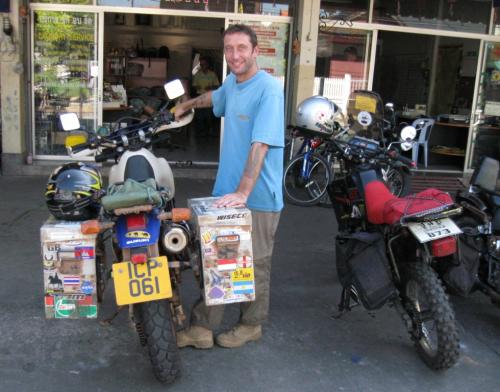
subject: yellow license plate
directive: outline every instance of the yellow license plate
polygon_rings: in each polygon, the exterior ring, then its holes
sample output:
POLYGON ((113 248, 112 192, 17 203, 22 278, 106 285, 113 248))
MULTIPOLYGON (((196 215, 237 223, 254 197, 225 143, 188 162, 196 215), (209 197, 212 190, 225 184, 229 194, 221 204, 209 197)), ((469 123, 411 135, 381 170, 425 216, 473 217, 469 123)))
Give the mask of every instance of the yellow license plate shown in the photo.
POLYGON ((163 299, 172 297, 172 292, 170 279, 167 258, 164 256, 149 259, 147 263, 141 264, 134 264, 130 262, 124 262, 113 264, 113 274, 115 289, 116 301, 118 305, 124 305, 163 299))

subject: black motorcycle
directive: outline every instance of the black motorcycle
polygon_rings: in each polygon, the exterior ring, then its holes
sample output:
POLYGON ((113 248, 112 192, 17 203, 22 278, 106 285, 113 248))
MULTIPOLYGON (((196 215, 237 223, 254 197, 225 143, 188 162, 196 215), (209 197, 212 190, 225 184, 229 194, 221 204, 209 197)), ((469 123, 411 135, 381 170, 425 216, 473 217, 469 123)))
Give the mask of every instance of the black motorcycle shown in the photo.
POLYGON ((376 140, 355 136, 344 144, 335 142, 344 163, 344 173, 336 178, 328 189, 339 227, 339 233, 336 239, 336 263, 338 276, 343 288, 339 309, 339 316, 351 309, 352 303, 361 304, 368 310, 375 310, 386 304, 392 305, 399 311, 420 356, 431 369, 440 370, 449 368, 457 362, 459 355, 458 330, 451 305, 435 270, 436 266, 456 251, 456 235, 460 231, 449 217, 461 213, 448 194, 435 189, 430 189, 406 198, 393 196, 382 180, 378 162, 387 158, 405 161, 394 149, 381 147, 376 140))
POLYGON ((443 273, 443 279, 453 291, 465 296, 474 291, 479 290, 489 296, 496 305, 500 306, 500 190, 497 186, 500 169, 499 161, 489 157, 483 157, 473 172, 468 190, 459 192, 456 196, 456 202, 463 207, 464 213, 456 222, 463 232, 459 237, 459 251, 448 267, 443 273))

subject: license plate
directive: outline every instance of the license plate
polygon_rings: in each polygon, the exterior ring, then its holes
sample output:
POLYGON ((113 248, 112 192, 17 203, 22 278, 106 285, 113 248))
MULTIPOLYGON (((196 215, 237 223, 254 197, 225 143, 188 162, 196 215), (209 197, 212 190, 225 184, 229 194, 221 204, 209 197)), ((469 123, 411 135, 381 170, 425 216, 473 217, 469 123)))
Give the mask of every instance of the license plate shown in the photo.
POLYGON ((449 218, 443 218, 443 219, 421 222, 413 222, 408 224, 408 227, 415 236, 419 241, 421 243, 432 241, 437 239, 462 233, 459 227, 449 218))
POLYGON ((134 264, 130 262, 124 262, 113 264, 113 274, 115 289, 116 301, 118 305, 124 305, 169 298, 172 297, 172 292, 170 279, 167 258, 164 256, 149 259, 147 263, 139 264, 134 264))

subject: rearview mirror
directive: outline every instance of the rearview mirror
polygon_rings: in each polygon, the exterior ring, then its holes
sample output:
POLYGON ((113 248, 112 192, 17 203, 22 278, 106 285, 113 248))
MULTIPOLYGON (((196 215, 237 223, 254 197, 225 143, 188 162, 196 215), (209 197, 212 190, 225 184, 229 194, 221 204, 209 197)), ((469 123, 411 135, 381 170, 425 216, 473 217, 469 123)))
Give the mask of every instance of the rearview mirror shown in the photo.
POLYGON ((409 125, 407 126, 406 126, 401 130, 400 137, 403 142, 410 142, 415 139, 417 133, 415 127, 409 125))
POLYGON ((62 113, 64 114, 60 114, 59 119, 61 126, 61 128, 65 131, 69 131, 76 130, 80 129, 80 123, 78 117, 75 113, 62 113))
POLYGON ((177 79, 163 85, 168 98, 171 99, 175 99, 183 95, 184 95, 185 91, 181 81, 177 79))

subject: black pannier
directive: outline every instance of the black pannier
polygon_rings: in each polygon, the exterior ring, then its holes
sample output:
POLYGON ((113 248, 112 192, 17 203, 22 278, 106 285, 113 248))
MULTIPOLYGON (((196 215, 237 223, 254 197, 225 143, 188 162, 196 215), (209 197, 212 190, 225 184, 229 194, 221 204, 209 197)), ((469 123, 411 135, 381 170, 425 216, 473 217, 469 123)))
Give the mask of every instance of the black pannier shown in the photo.
POLYGON ((350 234, 339 234, 336 238, 336 264, 338 277, 343 287, 348 289, 353 285, 364 307, 369 310, 378 309, 392 297, 396 295, 397 291, 393 283, 385 248, 384 238, 381 233, 375 232, 359 232, 350 234))

